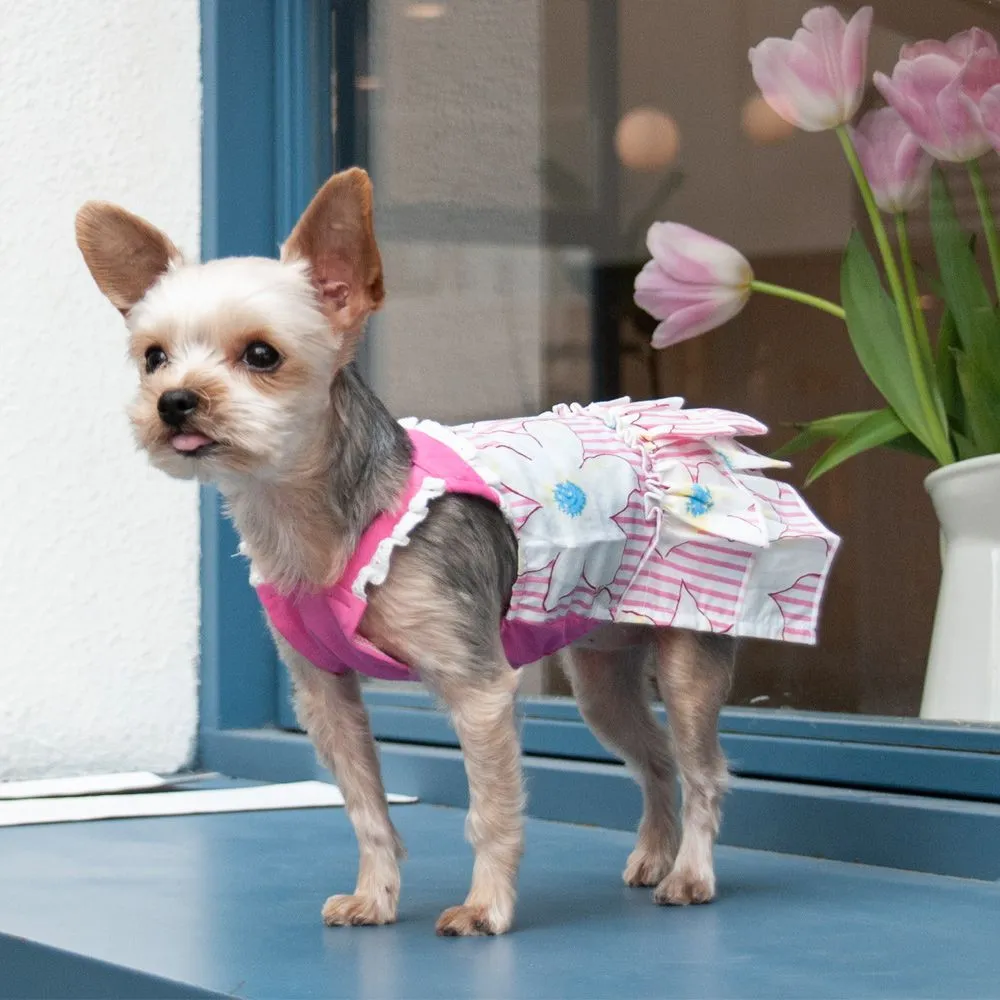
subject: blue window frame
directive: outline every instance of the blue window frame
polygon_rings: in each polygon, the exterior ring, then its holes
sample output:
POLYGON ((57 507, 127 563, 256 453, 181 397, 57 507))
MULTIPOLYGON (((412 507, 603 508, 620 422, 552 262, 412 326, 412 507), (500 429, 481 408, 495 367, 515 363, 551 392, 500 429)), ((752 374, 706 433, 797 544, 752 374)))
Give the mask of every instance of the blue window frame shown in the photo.
MULTIPOLYGON (((367 4, 358 0, 202 0, 203 124, 202 259, 249 254, 272 257, 313 194, 334 167, 364 161, 366 130, 354 98, 353 78, 365 67, 367 4), (336 151, 332 140, 332 107, 337 106, 336 151), (332 58, 336 46, 338 67, 334 84, 332 58)), ((290 705, 287 676, 278 662, 241 559, 233 558, 238 541, 213 489, 201 491, 202 680, 200 706, 202 731, 295 724, 290 705)))
MULTIPOLYGON (((992 728, 734 707, 723 712, 722 738, 737 778, 724 833, 729 842, 1000 879, 1000 733, 992 728)), ((202 0, 204 105, 202 259, 241 254, 274 255, 292 223, 331 168, 365 161, 366 122, 353 79, 365 71, 367 6, 364 0, 202 0), (336 149, 331 141, 331 85, 336 91, 336 149)), ((237 539, 212 489, 203 490, 201 501, 201 763, 228 773, 267 778, 288 778, 316 772, 312 752, 304 737, 294 732, 287 687, 242 560, 236 557, 237 539)), ((595 741, 568 699, 526 699, 523 708, 523 737, 536 814, 616 826, 633 824, 639 801, 623 771, 595 741)), ((373 728, 382 745, 387 781, 445 804, 464 801, 464 780, 455 737, 447 721, 423 692, 402 689, 369 691, 373 728)))

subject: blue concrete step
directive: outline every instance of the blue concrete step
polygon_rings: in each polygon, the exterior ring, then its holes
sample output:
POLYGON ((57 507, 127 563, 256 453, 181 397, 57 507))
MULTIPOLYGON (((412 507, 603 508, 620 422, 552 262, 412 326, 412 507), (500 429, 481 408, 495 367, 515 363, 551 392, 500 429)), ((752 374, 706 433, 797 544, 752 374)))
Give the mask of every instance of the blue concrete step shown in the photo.
POLYGON ((619 879, 633 836, 617 831, 530 820, 516 929, 504 939, 436 939, 433 925, 441 908, 460 901, 467 886, 472 854, 462 838, 463 815, 455 809, 422 805, 394 809, 409 850, 399 924, 385 928, 326 929, 318 914, 326 895, 352 889, 357 852, 347 818, 340 809, 133 820, 0 830, 0 996, 148 997, 226 995, 250 998, 526 998, 725 997, 810 998, 921 997, 1000 997, 1000 885, 731 848, 718 850, 720 898, 709 907, 658 909, 647 891, 626 889, 619 879))

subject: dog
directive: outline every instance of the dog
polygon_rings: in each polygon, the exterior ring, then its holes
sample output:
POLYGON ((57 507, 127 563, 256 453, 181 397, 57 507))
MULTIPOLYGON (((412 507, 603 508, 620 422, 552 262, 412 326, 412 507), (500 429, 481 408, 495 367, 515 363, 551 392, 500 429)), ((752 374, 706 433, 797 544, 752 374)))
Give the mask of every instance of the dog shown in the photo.
POLYGON ((99 289, 125 318, 140 385, 129 414, 137 442, 154 466, 172 476, 212 483, 221 491, 249 558, 280 656, 293 678, 298 718, 342 790, 359 845, 359 870, 354 893, 330 896, 321 912, 326 925, 383 925, 396 920, 403 846, 390 817, 358 673, 418 677, 449 710, 464 756, 470 791, 467 834, 476 855, 468 897, 440 914, 436 931, 445 936, 500 935, 512 927, 523 838, 524 795, 515 709, 518 664, 568 645, 572 687, 583 716, 601 742, 629 764, 643 792, 643 814, 623 878, 629 886, 650 886, 658 904, 707 903, 717 891, 712 857, 728 770, 717 735, 719 713, 731 687, 737 629, 725 608, 710 609, 708 584, 686 584, 669 599, 639 594, 657 588, 635 584, 654 562, 668 580, 674 556, 715 550, 717 590, 743 604, 761 554, 783 545, 813 560, 790 589, 757 587, 774 598, 743 633, 793 639, 810 631, 775 594, 820 593, 835 541, 816 521, 797 533, 787 511, 795 492, 744 471, 773 464, 731 441, 731 435, 762 430, 718 411, 683 410, 679 401, 563 408, 542 418, 455 429, 397 422, 361 378, 353 361, 365 321, 385 297, 368 174, 357 167, 334 175, 317 193, 282 248, 280 259, 238 258, 189 265, 162 231, 118 206, 90 201, 76 215, 77 244, 99 289), (546 488, 547 465, 566 459, 547 452, 545 441, 565 434, 598 435, 570 461, 597 499, 568 479, 546 488), (723 485, 660 483, 659 443, 691 455, 723 485), (621 511, 610 510, 618 488, 633 505, 641 545, 623 586, 615 575, 629 559, 621 511), (656 720, 649 702, 657 687, 668 709, 670 735, 656 720), (714 513, 729 520, 715 535, 698 525, 714 513), (506 471, 530 484, 500 493, 506 471), (528 492, 549 489, 549 496, 529 498, 527 516, 515 509, 528 492), (677 546, 662 554, 668 522, 675 526, 677 546), (537 512, 565 513, 566 531, 537 512), (668 619, 641 602, 672 604, 668 619), (678 770, 684 796, 680 822, 675 797, 678 770), (723 428, 697 421, 712 413, 723 428), (683 438, 683 420, 698 426, 683 438))

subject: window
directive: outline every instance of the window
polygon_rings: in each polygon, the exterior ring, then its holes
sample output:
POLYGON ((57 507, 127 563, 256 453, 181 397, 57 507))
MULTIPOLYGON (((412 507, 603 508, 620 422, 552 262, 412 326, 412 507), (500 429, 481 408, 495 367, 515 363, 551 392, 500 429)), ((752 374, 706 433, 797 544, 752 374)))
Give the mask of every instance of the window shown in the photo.
MULTIPOLYGON (((748 252, 758 273, 836 296, 839 251, 847 228, 861 217, 832 136, 775 133, 773 120, 756 136, 746 49, 765 35, 790 33, 809 3, 793 0, 505 0, 504 5, 363 0, 303 0, 289 5, 207 3, 206 25, 205 254, 272 253, 331 166, 363 161, 373 173, 390 298, 369 331, 364 362, 376 388, 399 416, 415 413, 452 421, 536 411, 560 400, 680 394, 692 405, 719 405, 755 414, 775 429, 761 451, 779 444, 789 421, 862 406, 871 398, 841 329, 783 303, 760 299, 724 329, 655 356, 648 349, 649 323, 630 303, 647 222, 669 216, 725 238, 748 252), (622 119, 638 107, 669 116, 678 142, 653 143, 655 171, 614 141, 622 119)), ((831 583, 818 649, 745 643, 731 708, 723 720, 729 752, 741 774, 997 799, 1000 732, 843 716, 913 716, 918 706, 937 582, 933 520, 920 483, 926 470, 918 459, 893 454, 857 459, 806 493, 813 507, 847 540, 831 583), (911 547, 929 554, 923 565, 908 561, 911 547)), ((220 731, 295 726, 283 671, 278 666, 229 528, 209 491, 203 506, 203 744, 210 764, 220 731)), ((1000 34, 1000 16, 988 4, 908 2, 878 4, 871 64, 887 68, 905 39, 947 35, 974 22, 1000 34)), ((604 759, 571 707, 550 696, 566 691, 559 670, 550 663, 526 676, 526 750, 531 754, 604 759)), ((454 740, 422 694, 400 687, 372 693, 376 730, 384 739, 440 745, 454 740)), ((276 744, 266 742, 257 760, 276 765, 276 744)), ((919 253, 927 253, 927 231, 913 230, 919 253)))
MULTIPOLYGON (((878 405, 840 322, 761 295, 725 328, 666 351, 650 351, 651 321, 632 302, 632 281, 647 257, 643 241, 649 222, 667 217, 716 235, 746 252, 758 276, 839 299, 839 268, 846 232, 865 218, 833 133, 802 134, 778 121, 756 95, 745 52, 759 40, 793 31, 810 0, 508 0, 503 5, 367 0, 368 67, 354 80, 355 99, 364 110, 390 295, 369 336, 370 378, 394 411, 453 422, 534 412, 560 401, 683 395, 690 405, 718 406, 756 415, 773 429, 758 450, 769 451, 789 437, 791 421, 878 405)), ((845 465, 805 492, 813 508, 846 540, 831 579, 818 648, 745 642, 732 701, 736 705, 909 716, 918 712, 939 576, 934 517, 921 483, 930 466, 914 456, 876 452, 845 465)), ((944 37, 973 23, 997 30, 1000 14, 990 6, 928 2, 878 3, 869 68, 890 71, 901 44, 925 36, 944 37)), ((962 170, 951 179, 971 222, 976 210, 962 170)), ((567 690, 558 670, 547 669, 534 689, 555 693, 567 690)), ((929 253, 928 227, 915 218, 912 237, 922 258, 929 253)), ((811 461, 803 455, 788 478, 799 486, 811 461)), ((1000 180, 1000 159, 989 157, 991 187, 1000 180)))

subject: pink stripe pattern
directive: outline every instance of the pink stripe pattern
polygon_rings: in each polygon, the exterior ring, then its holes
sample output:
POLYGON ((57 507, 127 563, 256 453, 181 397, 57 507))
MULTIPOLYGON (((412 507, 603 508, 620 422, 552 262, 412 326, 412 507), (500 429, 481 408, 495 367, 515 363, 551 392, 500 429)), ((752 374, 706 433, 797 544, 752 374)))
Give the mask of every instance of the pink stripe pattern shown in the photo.
POLYGON ((821 601, 839 538, 821 523, 793 488, 764 474, 787 465, 761 456, 733 438, 766 433, 766 427, 749 416, 718 409, 685 409, 677 398, 647 402, 616 401, 602 404, 561 406, 534 418, 480 422, 446 429, 426 421, 414 425, 455 448, 499 495, 500 503, 519 536, 521 571, 514 587, 504 640, 510 654, 517 630, 584 616, 592 622, 633 622, 815 644, 821 601))

